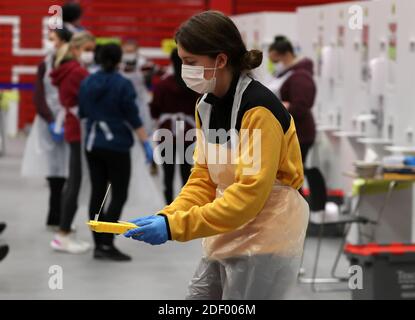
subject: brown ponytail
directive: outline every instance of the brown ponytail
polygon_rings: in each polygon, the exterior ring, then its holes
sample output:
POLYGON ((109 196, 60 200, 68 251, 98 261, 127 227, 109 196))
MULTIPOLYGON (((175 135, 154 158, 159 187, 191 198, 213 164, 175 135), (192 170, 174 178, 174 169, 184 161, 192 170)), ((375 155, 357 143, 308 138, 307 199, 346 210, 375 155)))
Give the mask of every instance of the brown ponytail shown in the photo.
POLYGON ((262 62, 263 56, 263 55, 262 51, 258 50, 252 50, 248 51, 242 56, 241 61, 241 69, 244 70, 251 70, 256 68, 260 66, 262 62))

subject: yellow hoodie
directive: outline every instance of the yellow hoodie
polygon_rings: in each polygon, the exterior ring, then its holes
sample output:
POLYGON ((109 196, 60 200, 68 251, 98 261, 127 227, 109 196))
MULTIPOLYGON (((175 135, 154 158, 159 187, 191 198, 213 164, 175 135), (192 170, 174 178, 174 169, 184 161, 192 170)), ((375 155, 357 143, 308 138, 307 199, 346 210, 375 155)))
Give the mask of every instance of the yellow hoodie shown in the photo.
MULTIPOLYGON (((200 161, 198 154, 201 148, 200 137, 197 142, 194 155, 194 166, 187 182, 176 199, 158 213, 165 216, 167 222, 171 240, 184 241, 220 234, 234 230, 253 219, 262 209, 276 180, 285 185, 299 189, 303 183, 303 168, 300 148, 293 119, 275 95, 257 81, 252 81, 243 94, 241 105, 238 115, 237 128, 240 133, 243 129, 248 130, 250 139, 249 147, 241 151, 253 154, 253 143, 251 134, 255 128, 261 130, 261 144, 259 170, 254 174, 244 174, 244 168, 252 165, 240 161, 236 163, 235 182, 225 189, 222 197, 216 199, 216 190, 217 186, 210 177, 208 167, 205 161, 200 161)), ((235 82, 226 97, 222 99, 208 96, 205 101, 213 104, 212 116, 223 129, 223 112, 229 113, 229 104, 232 105, 235 82)), ((197 110, 196 111, 196 125, 199 130, 201 125, 197 110)), ((216 129, 215 123, 211 121, 209 128, 216 129)), ((242 153, 237 159, 244 158, 242 153)))

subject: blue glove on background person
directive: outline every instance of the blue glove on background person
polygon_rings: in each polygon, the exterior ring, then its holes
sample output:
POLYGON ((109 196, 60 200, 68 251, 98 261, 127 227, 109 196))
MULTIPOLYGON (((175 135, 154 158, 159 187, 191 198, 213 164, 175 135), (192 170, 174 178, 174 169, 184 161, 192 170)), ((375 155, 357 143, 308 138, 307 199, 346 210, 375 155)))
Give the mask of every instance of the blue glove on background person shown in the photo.
POLYGON ((404 160, 404 165, 409 166, 415 166, 415 156, 406 156, 404 160))
POLYGON ((148 141, 143 142, 143 145, 145 153, 146 159, 146 163, 152 163, 153 161, 153 149, 151 144, 150 141, 146 140, 148 141))
POLYGON ((167 225, 165 217, 160 215, 154 215, 143 217, 129 221, 139 226, 138 228, 130 230, 124 234, 125 237, 130 238, 148 243, 152 245, 159 245, 164 243, 169 240, 169 234, 167 225))
POLYGON ((59 132, 57 133, 55 129, 56 128, 56 124, 55 122, 51 122, 50 124, 49 122, 48 128, 53 140, 58 143, 63 142, 64 138, 64 129, 62 126, 59 132))

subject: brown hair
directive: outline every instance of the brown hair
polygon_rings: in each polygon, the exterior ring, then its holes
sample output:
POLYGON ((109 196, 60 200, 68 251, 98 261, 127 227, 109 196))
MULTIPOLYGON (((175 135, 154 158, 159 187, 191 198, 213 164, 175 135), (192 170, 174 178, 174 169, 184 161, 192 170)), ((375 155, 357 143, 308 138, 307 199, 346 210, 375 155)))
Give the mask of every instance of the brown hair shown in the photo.
POLYGON ((294 47, 293 46, 289 39, 284 36, 279 35, 274 38, 274 42, 270 45, 269 50, 270 51, 276 51, 280 54, 284 54, 289 53, 295 55, 294 47))
POLYGON ((182 24, 177 31, 175 35, 175 41, 187 51, 196 55, 206 55, 212 58, 216 58, 218 54, 225 53, 228 58, 228 63, 235 72, 247 71, 258 67, 262 61, 262 52, 258 50, 247 50, 239 31, 231 19, 219 11, 206 11, 193 16, 182 24))

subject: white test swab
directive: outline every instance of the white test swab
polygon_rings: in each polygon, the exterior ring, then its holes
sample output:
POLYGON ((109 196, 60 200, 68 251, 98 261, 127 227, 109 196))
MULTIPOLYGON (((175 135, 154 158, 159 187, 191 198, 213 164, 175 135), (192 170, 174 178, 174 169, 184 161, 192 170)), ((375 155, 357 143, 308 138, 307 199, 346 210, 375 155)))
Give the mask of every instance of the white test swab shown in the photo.
POLYGON ((107 190, 102 203, 99 211, 96 215, 95 213, 95 217, 94 221, 98 221, 100 215, 104 206, 110 190, 111 188, 111 183, 109 183, 107 190))

